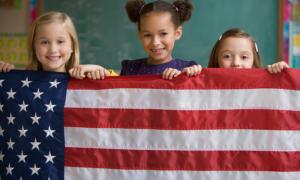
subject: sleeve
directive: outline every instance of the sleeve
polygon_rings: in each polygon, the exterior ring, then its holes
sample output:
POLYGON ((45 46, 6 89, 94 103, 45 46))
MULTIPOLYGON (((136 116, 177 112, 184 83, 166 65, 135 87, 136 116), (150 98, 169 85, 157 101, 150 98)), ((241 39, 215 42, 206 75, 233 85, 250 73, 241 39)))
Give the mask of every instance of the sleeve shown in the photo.
POLYGON ((190 61, 190 65, 188 66, 198 65, 198 63, 194 61, 190 61))
POLYGON ((126 75, 128 70, 127 71, 128 68, 129 60, 123 60, 121 63, 121 70, 120 75, 123 76, 121 75, 126 75))

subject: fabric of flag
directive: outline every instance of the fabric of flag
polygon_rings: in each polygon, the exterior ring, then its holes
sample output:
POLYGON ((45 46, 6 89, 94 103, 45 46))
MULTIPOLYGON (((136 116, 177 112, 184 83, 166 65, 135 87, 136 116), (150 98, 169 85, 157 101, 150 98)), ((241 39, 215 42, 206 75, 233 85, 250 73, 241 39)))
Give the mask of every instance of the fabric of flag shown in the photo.
MULTIPOLYGON (((64 159, 64 178, 74 180, 89 179, 115 179, 142 180, 146 179, 165 180, 227 179, 284 180, 300 180, 300 70, 289 69, 279 74, 271 75, 266 70, 256 69, 205 69, 198 77, 188 77, 182 75, 172 80, 164 80, 159 76, 147 76, 113 77, 98 81, 69 79, 65 100, 60 96, 61 102, 65 101, 64 110, 64 134, 65 138, 64 159)), ((8 145, 10 141, 6 134, 6 128, 10 126, 6 117, 10 116, 3 101, 8 102, 9 86, 0 102, 4 104, 2 113, 6 113, 3 126, 4 132, 0 135, 2 152, 11 153, 8 145)), ((6 155, 0 159, 1 171, 1 176, 10 178, 16 171, 9 172, 9 163, 6 155)), ((52 163, 46 162, 45 155, 50 155, 46 149, 40 160, 45 164, 55 164, 59 157, 51 151, 51 155, 55 156, 52 163)), ((31 173, 32 164, 28 164, 30 176, 39 176, 31 173)), ((49 105, 50 99, 55 97, 48 97, 43 106, 49 105)), ((25 79, 28 75, 25 71, 21 79, 25 79)), ((41 131, 42 135, 46 138, 47 132, 41 131)), ((17 151, 14 158, 18 161, 17 151)), ((52 136, 57 137, 56 130, 52 136)), ((5 79, 1 84, 5 85, 5 79)), ((1 73, 0 79, 4 78, 1 73)), ((35 87, 32 91, 37 92, 35 87)))
POLYGON ((64 104, 66 92, 66 83, 69 77, 61 73, 52 73, 21 71, 15 71, 11 73, 0 73, 0 164, 0 179, 36 180, 47 179, 63 179, 64 175, 64 135, 63 120, 64 104))

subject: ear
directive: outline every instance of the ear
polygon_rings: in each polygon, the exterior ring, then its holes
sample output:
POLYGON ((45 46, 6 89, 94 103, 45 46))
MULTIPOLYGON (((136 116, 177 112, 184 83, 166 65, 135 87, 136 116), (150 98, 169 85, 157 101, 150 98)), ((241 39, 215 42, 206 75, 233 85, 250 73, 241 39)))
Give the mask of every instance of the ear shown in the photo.
POLYGON ((141 32, 141 31, 138 31, 138 37, 141 41, 143 36, 141 32))
POLYGON ((182 34, 182 26, 180 26, 176 29, 175 34, 175 39, 178 40, 181 38, 182 34))

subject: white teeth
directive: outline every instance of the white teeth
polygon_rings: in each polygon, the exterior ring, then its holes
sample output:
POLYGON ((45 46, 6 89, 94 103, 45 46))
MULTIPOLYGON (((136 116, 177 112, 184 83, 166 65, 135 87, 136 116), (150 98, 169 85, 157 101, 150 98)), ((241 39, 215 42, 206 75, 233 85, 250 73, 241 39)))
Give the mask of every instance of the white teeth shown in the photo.
POLYGON ((59 56, 48 56, 46 57, 50 60, 57 60, 61 57, 59 56))
POLYGON ((160 48, 162 49, 153 49, 150 51, 155 52, 162 51, 164 49, 160 48))

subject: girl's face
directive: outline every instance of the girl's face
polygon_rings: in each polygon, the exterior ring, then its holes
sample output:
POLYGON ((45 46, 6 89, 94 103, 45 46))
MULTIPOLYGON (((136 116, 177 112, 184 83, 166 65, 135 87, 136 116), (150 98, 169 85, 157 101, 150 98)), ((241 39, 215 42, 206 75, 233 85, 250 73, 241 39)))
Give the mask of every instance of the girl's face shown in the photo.
POLYGON ((61 23, 54 22, 47 24, 41 25, 37 28, 35 37, 34 42, 35 52, 38 60, 42 65, 43 70, 47 71, 58 72, 66 72, 65 65, 71 57, 72 49, 72 42, 69 34, 61 23))
POLYGON ((219 67, 224 68, 252 68, 254 63, 254 59, 252 43, 249 39, 245 38, 235 37, 229 37, 225 39, 224 39, 222 43, 221 42, 220 47, 218 55, 218 61, 219 67))
POLYGON ((176 29, 171 19, 171 14, 167 12, 163 12, 159 13, 155 12, 151 12, 140 18, 140 26, 139 37, 142 43, 143 48, 148 55, 148 60, 146 61, 150 64, 161 64, 166 63, 172 60, 172 53, 174 46, 175 40, 177 40, 181 37, 182 33, 182 28, 181 26, 176 29))

